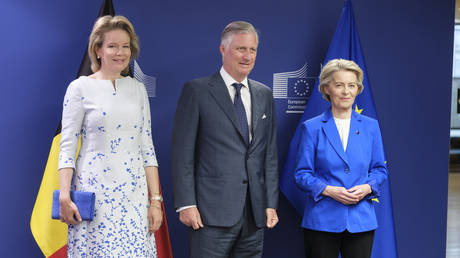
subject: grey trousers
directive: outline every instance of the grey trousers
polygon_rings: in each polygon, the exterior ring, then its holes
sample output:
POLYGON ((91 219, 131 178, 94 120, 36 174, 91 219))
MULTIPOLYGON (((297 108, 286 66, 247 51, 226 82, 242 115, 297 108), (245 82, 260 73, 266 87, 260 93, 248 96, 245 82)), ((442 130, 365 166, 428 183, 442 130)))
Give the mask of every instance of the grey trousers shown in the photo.
POLYGON ((264 228, 258 228, 255 224, 252 212, 252 208, 249 199, 247 198, 244 210, 241 218, 238 223, 231 227, 218 227, 206 225, 202 228, 196 231, 191 228, 190 232, 191 258, 227 258, 231 257, 238 258, 255 258, 262 257, 263 247, 263 240, 264 228))

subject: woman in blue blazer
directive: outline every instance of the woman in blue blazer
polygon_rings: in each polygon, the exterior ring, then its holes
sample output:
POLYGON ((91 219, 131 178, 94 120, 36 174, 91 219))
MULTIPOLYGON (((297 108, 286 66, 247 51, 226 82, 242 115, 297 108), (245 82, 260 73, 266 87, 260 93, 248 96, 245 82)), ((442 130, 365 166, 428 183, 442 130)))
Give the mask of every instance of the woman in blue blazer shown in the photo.
POLYGON ((320 77, 319 89, 325 99, 331 103, 331 107, 322 114, 304 122, 301 126, 301 141, 299 147, 295 177, 296 183, 309 197, 305 207, 302 223, 304 229, 306 257, 311 258, 337 258, 340 252, 342 258, 370 258, 374 235, 374 231, 377 227, 377 223, 372 200, 380 195, 380 187, 387 177, 387 169, 385 163, 383 147, 379 126, 376 120, 359 114, 351 109, 356 96, 362 92, 363 73, 357 64, 352 61, 341 59, 334 59, 327 63, 322 70, 320 77))

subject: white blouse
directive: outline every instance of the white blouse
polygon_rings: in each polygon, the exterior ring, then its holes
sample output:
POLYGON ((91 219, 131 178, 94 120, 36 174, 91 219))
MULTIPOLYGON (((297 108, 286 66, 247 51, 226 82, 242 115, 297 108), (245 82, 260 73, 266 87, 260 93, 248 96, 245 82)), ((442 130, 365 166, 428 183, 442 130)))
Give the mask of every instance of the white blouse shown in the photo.
POLYGON ((348 139, 350 127, 350 123, 351 119, 350 118, 346 119, 335 118, 334 116, 335 125, 336 124, 341 141, 345 152, 346 149, 348 140, 348 139))

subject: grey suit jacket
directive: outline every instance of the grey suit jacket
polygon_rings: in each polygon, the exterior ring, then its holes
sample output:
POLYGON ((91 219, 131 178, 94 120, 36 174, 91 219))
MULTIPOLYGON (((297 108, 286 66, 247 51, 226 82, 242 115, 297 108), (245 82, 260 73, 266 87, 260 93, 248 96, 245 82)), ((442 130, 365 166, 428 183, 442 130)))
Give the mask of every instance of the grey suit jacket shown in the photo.
POLYGON ((172 145, 172 163, 174 199, 176 208, 191 205, 197 205, 204 224, 214 226, 231 226, 237 223, 243 214, 247 191, 250 190, 250 196, 255 222, 258 227, 263 227, 265 223, 265 208, 277 208, 278 200, 278 175, 275 114, 272 93, 268 87, 256 81, 248 80, 251 95, 252 117, 252 140, 249 146, 244 142, 237 117, 227 88, 220 74, 217 73, 211 76, 192 80, 184 85, 175 115, 172 145))

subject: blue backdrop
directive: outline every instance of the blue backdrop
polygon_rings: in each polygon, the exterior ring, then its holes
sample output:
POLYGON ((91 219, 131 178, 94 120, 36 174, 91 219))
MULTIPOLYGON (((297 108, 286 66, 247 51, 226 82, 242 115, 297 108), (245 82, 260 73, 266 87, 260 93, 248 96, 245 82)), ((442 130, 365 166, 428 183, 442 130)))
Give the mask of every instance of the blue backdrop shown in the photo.
MULTIPOLYGON (((445 253, 451 77, 454 11, 454 0, 409 0, 403 1, 353 0, 355 15, 389 163, 397 244, 400 258, 418 257, 422 258, 443 257, 445 253)), ((157 97, 151 99, 153 122, 153 136, 160 162, 160 170, 174 255, 179 258, 188 256, 188 236, 173 210, 170 167, 170 143, 173 117, 178 97, 184 82, 196 77, 208 75, 217 71, 222 61, 218 49, 220 33, 224 26, 232 20, 241 19, 252 22, 260 32, 260 45, 256 65, 250 77, 272 86, 274 73, 295 71, 307 63, 306 76, 317 77, 343 6, 343 0, 232 1, 226 2, 208 0, 192 1, 114 1, 115 12, 126 16, 133 22, 141 42, 141 52, 138 61, 145 74, 157 77, 157 97)), ((61 115, 62 100, 67 84, 75 78, 93 24, 102 1, 87 0, 71 1, 36 1, 14 0, 0 3, 1 47, 0 70, 2 74, 0 110, 0 160, 3 169, 0 184, 0 202, 3 207, 0 217, 0 251, 4 257, 42 257, 29 230, 30 216, 40 184, 54 132, 61 115)), ((299 217, 284 197, 280 197, 280 225, 266 233, 265 257, 303 257, 303 242, 299 217)), ((280 161, 283 165, 290 138, 301 115, 287 112, 287 99, 276 99, 277 111, 280 161)))

